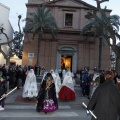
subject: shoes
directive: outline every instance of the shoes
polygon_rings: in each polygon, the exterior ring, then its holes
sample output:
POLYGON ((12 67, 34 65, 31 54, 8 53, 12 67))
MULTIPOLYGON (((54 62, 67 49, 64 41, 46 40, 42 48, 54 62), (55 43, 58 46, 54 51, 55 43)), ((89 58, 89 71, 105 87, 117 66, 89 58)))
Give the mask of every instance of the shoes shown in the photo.
POLYGON ((0 111, 4 110, 4 108, 0 106, 0 111))

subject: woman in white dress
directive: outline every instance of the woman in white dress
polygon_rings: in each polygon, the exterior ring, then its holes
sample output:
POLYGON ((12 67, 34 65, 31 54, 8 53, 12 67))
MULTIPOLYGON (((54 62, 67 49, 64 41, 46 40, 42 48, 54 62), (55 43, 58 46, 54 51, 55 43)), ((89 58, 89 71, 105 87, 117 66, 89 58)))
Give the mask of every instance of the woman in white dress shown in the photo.
POLYGON ((36 78, 35 73, 34 75, 34 70, 33 69, 29 69, 31 70, 29 71, 27 76, 26 79, 23 90, 23 98, 30 98, 37 97, 38 93, 37 85, 36 78))
POLYGON ((52 70, 50 71, 54 80, 54 82, 56 90, 56 97, 59 98, 59 94, 61 87, 61 80, 58 73, 55 73, 54 70, 52 70))
POLYGON ((75 100, 76 98, 74 88, 74 86, 72 78, 72 74, 69 70, 65 75, 64 79, 63 80, 62 86, 59 93, 59 99, 62 100, 67 100, 65 101, 70 100, 75 100))

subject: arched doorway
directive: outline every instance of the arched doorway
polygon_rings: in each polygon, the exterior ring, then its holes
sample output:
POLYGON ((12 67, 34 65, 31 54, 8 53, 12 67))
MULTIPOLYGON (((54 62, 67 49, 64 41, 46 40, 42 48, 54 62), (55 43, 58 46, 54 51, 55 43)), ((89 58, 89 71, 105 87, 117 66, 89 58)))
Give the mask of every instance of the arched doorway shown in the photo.
POLYGON ((75 48, 71 46, 62 46, 64 47, 60 47, 57 51, 57 70, 58 68, 65 69, 70 69, 71 71, 76 72, 77 66, 77 52, 76 48, 75 48))

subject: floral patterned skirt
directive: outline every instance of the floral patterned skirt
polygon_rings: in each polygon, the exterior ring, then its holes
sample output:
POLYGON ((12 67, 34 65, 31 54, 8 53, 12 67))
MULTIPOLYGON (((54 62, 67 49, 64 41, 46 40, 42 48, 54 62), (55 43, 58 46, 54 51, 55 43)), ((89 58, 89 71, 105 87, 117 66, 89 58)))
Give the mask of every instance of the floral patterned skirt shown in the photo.
POLYGON ((47 99, 49 100, 44 100, 44 103, 42 104, 44 104, 42 112, 52 112, 58 109, 55 105, 53 100, 51 99, 47 99))

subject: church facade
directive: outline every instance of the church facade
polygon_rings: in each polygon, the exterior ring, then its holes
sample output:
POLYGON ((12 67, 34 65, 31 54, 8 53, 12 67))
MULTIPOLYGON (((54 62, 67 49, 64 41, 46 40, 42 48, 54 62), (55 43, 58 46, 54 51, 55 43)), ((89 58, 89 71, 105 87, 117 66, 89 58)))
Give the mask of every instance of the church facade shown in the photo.
MULTIPOLYGON (((96 66, 98 66, 99 52, 99 42, 98 37, 95 41, 93 36, 89 36, 87 42, 84 42, 84 36, 80 36, 80 32, 85 25, 89 22, 85 17, 85 16, 91 9, 95 9, 95 7, 88 4, 80 0, 52 0, 54 1, 46 0, 28 0, 28 4, 26 4, 27 8, 27 13, 34 12, 38 5, 42 4, 47 7, 50 8, 56 20, 57 24, 59 28, 59 31, 57 36, 56 39, 51 39, 50 35, 48 33, 44 34, 41 42, 40 51, 40 67, 44 66, 46 70, 56 69, 61 68, 70 69, 74 72, 76 72, 78 68, 80 69, 84 67, 88 67, 92 69, 96 66)), ((22 65, 35 65, 37 60, 37 41, 38 37, 36 36, 34 40, 32 40, 32 34, 29 34, 29 39, 32 41, 29 43, 27 43, 27 37, 25 36, 23 52, 22 65)), ((109 69, 110 67, 110 47, 105 43, 102 50, 102 69, 109 69)), ((108 9, 107 14, 111 13, 108 9)))

